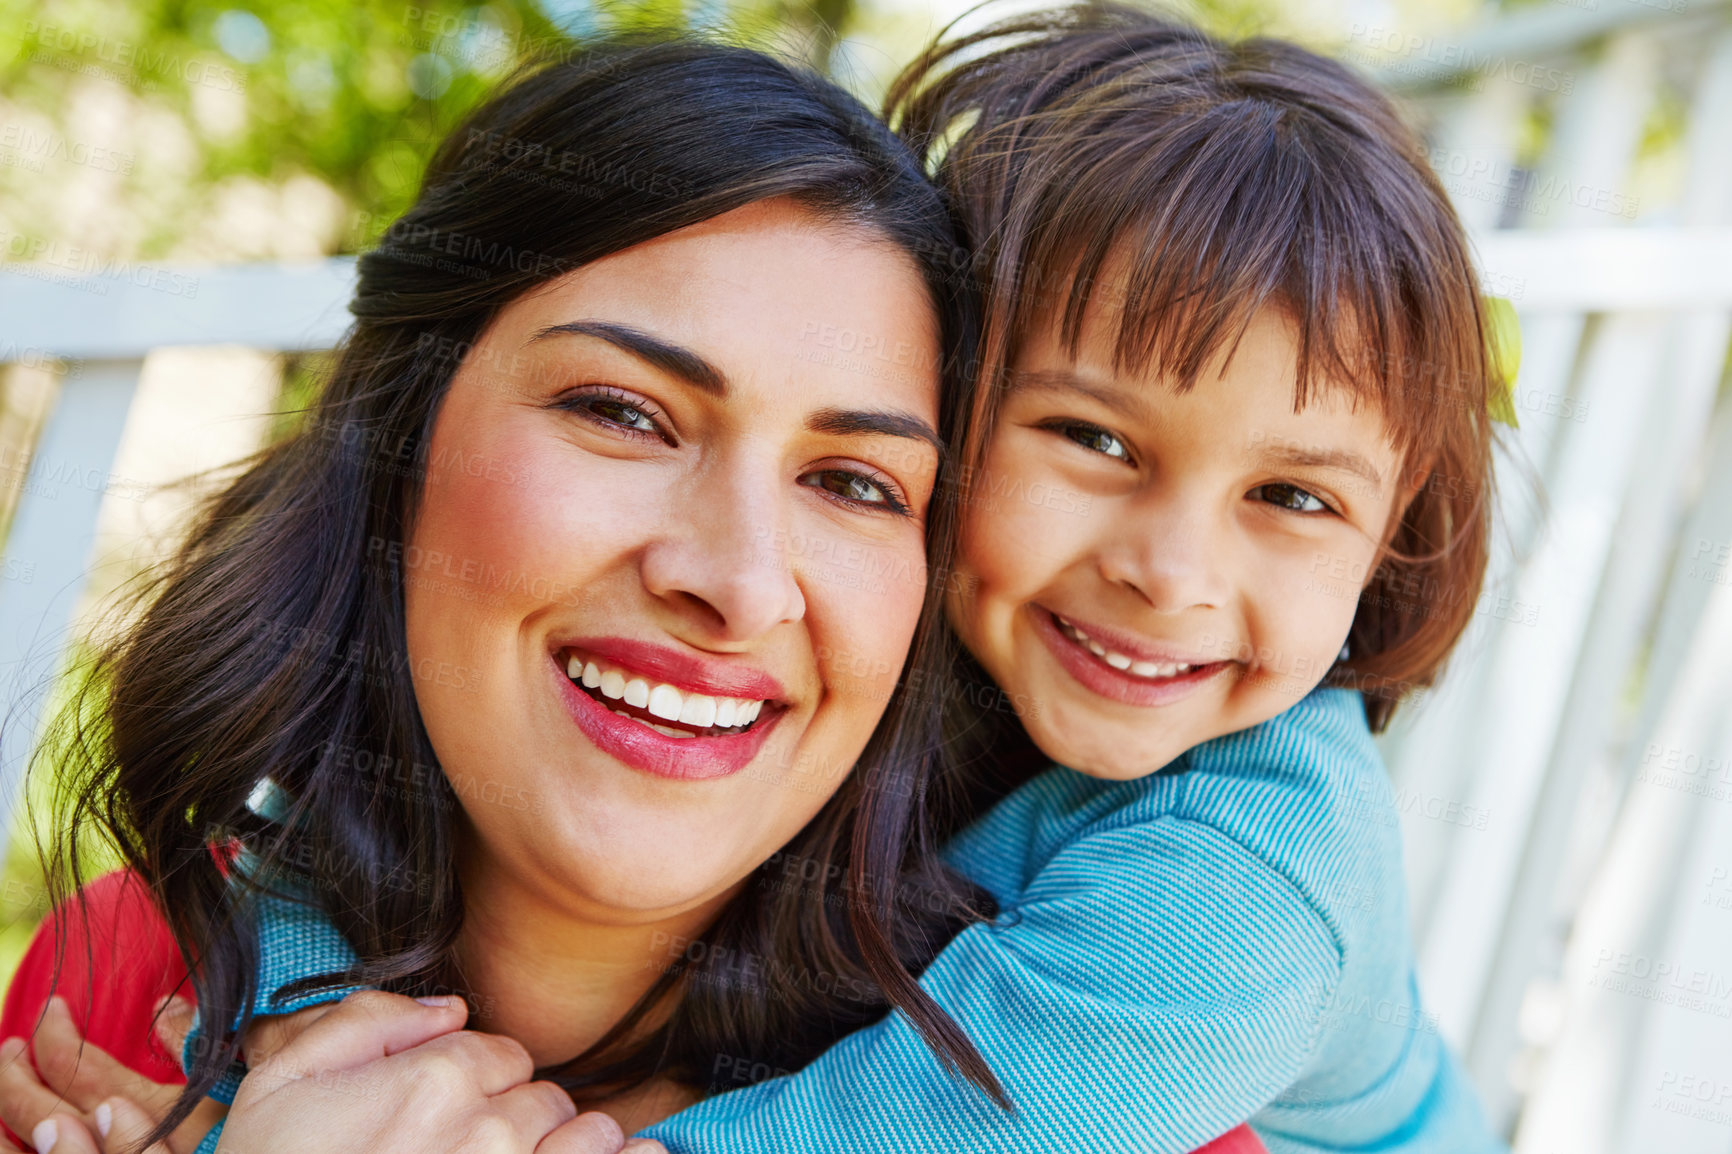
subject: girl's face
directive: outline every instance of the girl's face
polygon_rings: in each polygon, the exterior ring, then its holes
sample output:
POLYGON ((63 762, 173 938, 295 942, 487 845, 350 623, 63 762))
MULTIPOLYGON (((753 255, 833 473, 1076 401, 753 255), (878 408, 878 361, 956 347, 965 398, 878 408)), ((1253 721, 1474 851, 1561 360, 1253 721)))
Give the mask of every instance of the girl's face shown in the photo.
POLYGON ((983 471, 966 513, 959 576, 947 601, 951 619, 965 643, 1015 704, 1029 733, 1048 757, 1096 776, 1123 780, 1151 773, 1197 743, 1265 721, 1310 692, 1339 655, 1401 491, 1399 459, 1378 413, 1335 388, 1313 393, 1305 409, 1295 412, 1296 347, 1291 327, 1268 309, 1256 316, 1231 358, 1217 357, 1187 394, 1160 379, 1121 375, 1112 368, 1115 326, 1086 314, 1079 354, 1073 361, 1055 331, 1031 333, 1015 363, 983 471))
POLYGON ((914 262, 880 238, 833 224, 783 200, 760 202, 591 263, 507 305, 465 357, 435 418, 423 499, 403 549, 408 645, 423 722, 467 818, 468 851, 554 908, 582 917, 645 922, 717 900, 799 830, 835 791, 879 720, 904 661, 924 595, 924 516, 937 469, 937 323, 914 262), (828 355, 838 332, 896 339, 914 354, 889 372, 828 355))

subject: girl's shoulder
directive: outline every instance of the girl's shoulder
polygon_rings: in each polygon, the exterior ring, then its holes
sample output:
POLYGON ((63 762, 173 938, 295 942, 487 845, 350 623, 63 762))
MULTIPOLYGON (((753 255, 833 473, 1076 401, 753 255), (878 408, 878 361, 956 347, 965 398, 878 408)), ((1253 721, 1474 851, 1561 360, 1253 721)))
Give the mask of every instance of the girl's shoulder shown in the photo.
POLYGON ((153 902, 142 877, 122 869, 96 879, 80 889, 78 897, 55 908, 42 922, 8 984, 0 1019, 0 1037, 32 1034, 51 996, 63 997, 90 1041, 133 1070, 159 1083, 184 1082, 177 1055, 170 1055, 154 1038, 152 1024, 158 1002, 169 993, 193 999, 186 968, 169 926, 153 902))

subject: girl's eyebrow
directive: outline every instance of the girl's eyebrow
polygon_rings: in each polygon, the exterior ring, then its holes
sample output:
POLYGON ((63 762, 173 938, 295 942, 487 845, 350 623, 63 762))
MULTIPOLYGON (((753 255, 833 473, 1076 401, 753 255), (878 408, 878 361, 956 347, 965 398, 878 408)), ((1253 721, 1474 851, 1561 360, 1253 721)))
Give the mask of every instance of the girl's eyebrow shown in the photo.
POLYGON ((1007 391, 1069 392, 1079 394, 1139 422, 1145 422, 1153 418, 1153 412, 1137 390, 1115 388, 1095 383, 1069 370, 1057 369, 1011 370, 1007 391))
POLYGON ((1335 448, 1313 448, 1301 446, 1266 446, 1255 454, 1256 460, 1263 465, 1302 468, 1323 468, 1351 473, 1365 480, 1380 490, 1383 484, 1382 474, 1366 457, 1350 450, 1335 448))

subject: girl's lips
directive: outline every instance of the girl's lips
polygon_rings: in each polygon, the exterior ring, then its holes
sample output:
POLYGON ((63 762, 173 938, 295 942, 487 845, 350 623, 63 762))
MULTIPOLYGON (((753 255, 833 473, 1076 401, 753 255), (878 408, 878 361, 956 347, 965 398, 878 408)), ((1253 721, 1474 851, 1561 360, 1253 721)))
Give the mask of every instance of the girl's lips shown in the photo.
POLYGON ((1111 667, 1063 632, 1052 612, 1030 603, 1028 611, 1036 633, 1066 671, 1087 689, 1108 699, 1136 706, 1157 706, 1172 703, 1191 695, 1226 669, 1230 662, 1219 661, 1193 666, 1188 672, 1165 678, 1143 677, 1111 667))
POLYGON ((561 656, 556 651, 548 664, 564 706, 580 730, 600 749, 633 769, 674 780, 704 780, 727 776, 744 768, 757 756, 769 734, 786 711, 769 712, 742 733, 718 736, 668 737, 635 720, 619 716, 568 678, 561 656))

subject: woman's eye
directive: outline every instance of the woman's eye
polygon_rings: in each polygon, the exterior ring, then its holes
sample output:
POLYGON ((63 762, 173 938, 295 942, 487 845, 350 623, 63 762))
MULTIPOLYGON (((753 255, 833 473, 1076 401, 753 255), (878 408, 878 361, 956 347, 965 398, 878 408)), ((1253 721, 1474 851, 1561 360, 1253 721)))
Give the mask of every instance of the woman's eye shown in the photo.
POLYGON ((1079 444, 1104 455, 1130 461, 1128 450, 1121 440, 1113 434, 1097 426, 1082 424, 1067 423, 1059 427, 1065 436, 1079 444))
POLYGON ((616 399, 605 397, 597 397, 584 401, 584 408, 605 420, 638 431, 659 435, 659 430, 653 420, 632 404, 616 399))
POLYGON ((1330 508, 1313 494, 1295 485, 1282 483, 1260 485, 1251 491, 1250 496, 1285 509, 1306 513, 1326 512, 1330 508))
POLYGON ((805 474, 798 480, 801 485, 822 489, 855 504, 880 506, 903 512, 908 511, 901 501, 883 485, 858 473, 837 469, 827 469, 805 474))

